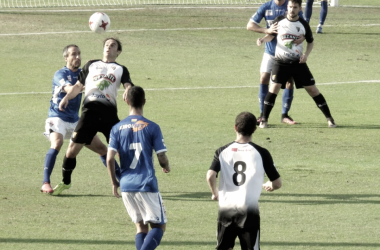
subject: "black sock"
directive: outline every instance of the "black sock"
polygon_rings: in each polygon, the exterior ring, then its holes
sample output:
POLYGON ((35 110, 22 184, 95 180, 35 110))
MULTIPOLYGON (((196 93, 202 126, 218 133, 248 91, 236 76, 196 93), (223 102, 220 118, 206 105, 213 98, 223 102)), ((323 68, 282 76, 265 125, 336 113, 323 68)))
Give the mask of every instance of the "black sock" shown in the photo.
POLYGON ((271 93, 269 91, 265 98, 264 103, 263 117, 264 121, 267 121, 271 112, 272 109, 275 103, 275 102, 277 95, 278 94, 271 93))
POLYGON ((321 111, 322 111, 326 118, 330 118, 332 117, 328 106, 326 101, 322 94, 320 94, 314 97, 313 98, 316 104, 321 111))
POLYGON ((76 166, 76 158, 66 158, 66 156, 65 155, 62 167, 62 171, 63 179, 62 181, 67 185, 71 183, 71 176, 72 172, 76 166))

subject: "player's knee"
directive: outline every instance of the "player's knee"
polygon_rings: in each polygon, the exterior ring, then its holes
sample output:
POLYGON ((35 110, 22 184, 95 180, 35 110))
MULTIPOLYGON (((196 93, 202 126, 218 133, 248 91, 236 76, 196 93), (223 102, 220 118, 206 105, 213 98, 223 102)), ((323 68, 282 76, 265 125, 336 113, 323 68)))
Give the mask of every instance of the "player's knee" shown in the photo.
POLYGON ((294 84, 291 82, 287 82, 286 85, 286 89, 291 89, 289 90, 294 89, 294 84))
POLYGON ((270 78, 270 74, 265 72, 264 72, 262 73, 261 74, 260 79, 260 83, 265 85, 269 85, 270 78))

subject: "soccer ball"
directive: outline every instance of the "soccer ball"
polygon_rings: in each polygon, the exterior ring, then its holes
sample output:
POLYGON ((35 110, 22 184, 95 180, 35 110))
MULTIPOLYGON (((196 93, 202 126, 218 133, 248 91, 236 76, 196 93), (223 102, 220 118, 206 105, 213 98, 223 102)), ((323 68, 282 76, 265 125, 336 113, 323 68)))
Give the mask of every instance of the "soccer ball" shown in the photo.
POLYGON ((96 12, 90 17, 89 22, 89 26, 92 31, 98 33, 102 33, 108 30, 110 27, 111 22, 110 19, 107 14, 100 12, 96 12))

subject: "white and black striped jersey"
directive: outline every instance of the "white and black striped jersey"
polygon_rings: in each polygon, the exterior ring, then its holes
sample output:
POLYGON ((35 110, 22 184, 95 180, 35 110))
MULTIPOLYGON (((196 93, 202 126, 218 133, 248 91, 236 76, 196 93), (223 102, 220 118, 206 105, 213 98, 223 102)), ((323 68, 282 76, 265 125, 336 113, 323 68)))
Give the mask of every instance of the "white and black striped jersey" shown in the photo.
POLYGON ((298 45, 294 44, 294 40, 298 39, 303 34, 307 43, 312 43, 314 39, 312 32, 308 23, 304 19, 300 18, 296 21, 292 21, 288 20, 285 16, 279 16, 273 21, 278 23, 278 28, 276 37, 277 41, 275 52, 275 59, 278 61, 288 63, 299 62, 300 57, 303 53, 303 45, 302 43, 298 45))
POLYGON ((102 103, 107 106, 112 106, 116 108, 116 104, 117 92, 119 89, 121 84, 126 83, 132 83, 128 69, 126 67, 115 62, 107 63, 100 60, 91 60, 85 64, 80 74, 78 79, 85 87, 85 97, 83 103, 84 107, 85 105, 91 102, 98 102, 102 103))
POLYGON ((268 150, 257 145, 251 142, 242 144, 236 142, 232 142, 216 150, 210 169, 220 174, 219 187, 219 208, 218 221, 224 226, 236 226, 242 228, 248 228, 259 222, 259 208, 258 203, 261 192, 265 173, 271 181, 277 180, 280 176, 274 165, 273 160, 268 150))

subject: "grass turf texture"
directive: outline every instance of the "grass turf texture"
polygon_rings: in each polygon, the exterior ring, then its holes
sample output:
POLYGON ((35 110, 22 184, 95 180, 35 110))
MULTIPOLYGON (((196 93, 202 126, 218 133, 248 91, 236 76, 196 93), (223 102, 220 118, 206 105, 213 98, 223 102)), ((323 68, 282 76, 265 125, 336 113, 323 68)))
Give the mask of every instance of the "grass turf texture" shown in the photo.
MULTIPOLYGON (((217 203, 213 202, 205 180, 205 175, 216 149, 234 139, 233 122, 239 112, 247 110, 257 115, 259 110, 257 101, 259 70, 263 49, 254 44, 259 35, 245 30, 245 25, 256 9, 190 9, 156 8, 132 9, 123 11, 105 10, 112 22, 111 32, 101 35, 88 32, 87 20, 93 11, 48 12, 0 11, 0 17, 3 22, 0 39, 2 45, 0 111, 0 158, 0 249, 134 249, 135 227, 130 221, 122 202, 112 196, 109 176, 97 156, 85 149, 79 154, 71 188, 58 198, 39 193, 42 180, 43 161, 49 145, 42 135, 50 98, 52 76, 55 71, 64 65, 61 53, 62 48, 69 43, 77 43, 82 51, 82 66, 88 59, 101 58, 103 39, 108 36, 118 36, 124 44, 123 52, 117 61, 129 68, 133 81, 147 89, 146 117, 160 124, 169 150, 168 154, 173 173, 164 176, 158 167, 157 174, 169 221, 160 249, 214 249, 215 242, 217 203), (83 31, 82 33, 54 33, 38 35, 3 35, 25 33, 62 32, 83 31)), ((323 35, 315 35, 315 46, 308 63, 321 91, 326 98, 339 128, 328 129, 324 117, 304 90, 296 90, 290 115, 301 124, 292 127, 280 123, 281 98, 279 96, 270 118, 270 129, 256 131, 253 141, 269 149, 283 180, 283 188, 274 193, 263 193, 260 200, 262 233, 261 240, 263 249, 380 249, 378 234, 380 228, 379 203, 379 128, 378 94, 380 90, 378 64, 380 8, 330 8, 323 35), (364 80, 375 80, 368 83, 357 82, 364 80)), ((58 156, 52 179, 53 186, 61 180, 61 164, 68 140, 58 156)), ((119 93, 119 118, 127 116, 127 108, 119 93)), ((317 10, 310 24, 314 32, 318 19, 317 10)))

